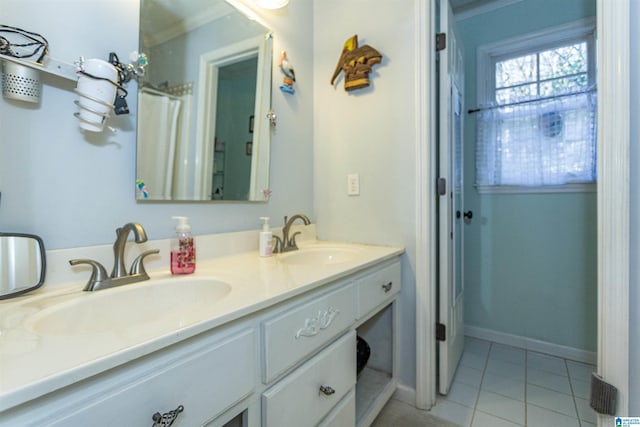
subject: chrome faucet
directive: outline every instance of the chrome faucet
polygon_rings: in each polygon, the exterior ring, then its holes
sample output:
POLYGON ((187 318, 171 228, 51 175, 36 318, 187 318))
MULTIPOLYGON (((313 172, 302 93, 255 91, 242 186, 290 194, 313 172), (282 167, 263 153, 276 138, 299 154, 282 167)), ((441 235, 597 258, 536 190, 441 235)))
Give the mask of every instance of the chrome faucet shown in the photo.
POLYGON ((299 219, 302 220, 305 225, 309 225, 311 222, 307 216, 302 214, 297 214, 289 218, 285 215, 284 220, 285 224, 282 229, 282 239, 281 239, 274 235, 275 242, 274 253, 282 253, 292 251, 298 249, 295 239, 300 232, 296 232, 289 238, 290 229, 294 222, 299 219))
POLYGON ((103 265, 96 261, 88 259, 77 259, 68 261, 71 265, 88 264, 92 266, 92 273, 90 278, 84 289, 86 291, 93 291, 110 288, 141 281, 150 279, 143 265, 143 260, 146 256, 159 253, 158 249, 146 251, 141 254, 135 259, 128 274, 124 262, 125 258, 124 254, 127 240, 130 233, 134 234, 136 243, 142 243, 147 241, 146 233, 142 225, 135 223, 128 223, 116 230, 116 240, 113 246, 114 258, 114 266, 110 277, 103 265))

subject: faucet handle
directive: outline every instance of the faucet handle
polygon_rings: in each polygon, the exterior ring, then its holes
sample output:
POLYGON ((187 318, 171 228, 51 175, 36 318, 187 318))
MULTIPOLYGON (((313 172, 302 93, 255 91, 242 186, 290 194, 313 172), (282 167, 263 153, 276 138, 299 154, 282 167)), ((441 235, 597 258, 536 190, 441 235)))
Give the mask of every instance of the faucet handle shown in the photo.
POLYGON ((87 284, 84 289, 85 291, 89 291, 94 289, 96 285, 98 285, 103 282, 110 280, 109 275, 103 265, 96 261, 89 259, 75 259, 69 261, 69 264, 73 266, 81 264, 87 264, 92 266, 92 273, 87 284))
POLYGON ((283 243, 281 238, 277 236, 274 235, 273 237, 273 241, 274 243, 272 253, 281 253, 282 251, 283 243))
POLYGON ((292 250, 296 250, 298 249, 295 238, 298 235, 302 233, 299 231, 298 231, 293 234, 288 243, 288 245, 291 249, 292 250))
POLYGON ((137 257, 132 264, 129 274, 132 275, 139 275, 148 276, 144 267, 143 261, 146 256, 154 254, 158 254, 160 252, 157 248, 153 250, 149 250, 144 252, 137 257))

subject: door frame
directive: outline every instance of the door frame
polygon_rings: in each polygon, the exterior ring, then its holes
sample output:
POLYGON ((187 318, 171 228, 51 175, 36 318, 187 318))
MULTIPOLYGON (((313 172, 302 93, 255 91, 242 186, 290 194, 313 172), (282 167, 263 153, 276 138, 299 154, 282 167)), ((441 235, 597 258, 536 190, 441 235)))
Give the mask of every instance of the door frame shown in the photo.
MULTIPOLYGON (((598 373, 618 389, 618 416, 627 415, 629 404, 629 305, 630 185, 629 181, 630 153, 629 76, 630 56, 629 0, 597 0, 598 68, 598 168, 599 174, 597 186, 598 270, 598 373)), ((419 409, 430 409, 436 402, 436 346, 435 341, 436 305, 436 227, 435 184, 436 180, 435 133, 435 2, 428 0, 415 0, 416 92, 416 206, 416 272, 416 386, 415 404, 419 409)), ((608 418, 598 415, 598 425, 602 427, 608 418)))

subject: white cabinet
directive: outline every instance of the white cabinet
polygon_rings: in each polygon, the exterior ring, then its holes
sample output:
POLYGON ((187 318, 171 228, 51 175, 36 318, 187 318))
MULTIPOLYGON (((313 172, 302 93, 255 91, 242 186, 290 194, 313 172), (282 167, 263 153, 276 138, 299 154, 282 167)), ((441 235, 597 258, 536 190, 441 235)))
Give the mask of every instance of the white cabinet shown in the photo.
POLYGON ((356 412, 355 391, 351 390, 333 410, 327 416, 317 427, 336 427, 355 426, 356 412))
POLYGON ((295 426, 315 426, 327 415, 354 386, 356 379, 356 361, 354 355, 356 343, 355 332, 351 331, 322 351, 268 390, 263 395, 263 415, 264 425, 268 427, 295 426))
POLYGON ((361 427, 369 426, 392 395, 397 386, 398 339, 397 334, 398 313, 396 295, 400 290, 401 276, 400 261, 394 261, 357 280, 358 294, 358 309, 357 334, 369 344, 371 353, 367 364, 358 377, 356 389, 356 426, 361 427))
POLYGON ((119 368, 41 399, 36 409, 32 404, 6 418, 8 425, 25 426, 97 427, 118 425, 123 427, 152 426, 154 413, 163 414, 182 406, 182 410, 173 425, 177 427, 201 426, 253 392, 256 378, 256 333, 254 329, 245 329, 223 338, 211 340, 205 337, 119 368))
POLYGON ((357 316, 359 319, 365 317, 380 308, 381 305, 386 303, 400 291, 400 279, 401 275, 399 262, 395 262, 363 277, 357 280, 358 296, 358 311, 357 316))
POLYGON ((0 415, 0 426, 121 426, 125 427, 152 426, 154 413, 162 414, 183 407, 173 427, 247 427, 320 426, 324 427, 369 426, 397 386, 397 319, 396 297, 400 289, 400 258, 393 258, 322 286, 317 289, 246 315, 238 319, 124 364, 6 411, 0 415), (364 371, 356 376, 356 335, 365 339, 371 347, 371 356, 364 371))
POLYGON ((263 427, 294 426, 298 427, 327 426, 369 426, 397 387, 397 319, 396 296, 400 290, 401 278, 400 260, 395 259, 371 268, 333 285, 336 289, 305 304, 287 307, 263 324, 264 359, 265 363, 263 372, 265 384, 296 368, 266 391, 262 397, 263 427), (369 361, 355 382, 356 352, 356 334, 369 343, 371 350, 369 361), (329 383, 340 385, 328 398, 318 388, 329 383), (346 330, 347 334, 335 341, 335 337, 346 330), (298 361, 308 359, 302 366, 297 368, 298 361))
POLYGON ((263 375, 265 384, 270 382, 279 375, 326 344, 353 325, 355 318, 355 307, 356 299, 354 286, 350 282, 325 295, 320 296, 305 304, 286 309, 274 318, 268 320, 263 323, 264 363, 263 375))

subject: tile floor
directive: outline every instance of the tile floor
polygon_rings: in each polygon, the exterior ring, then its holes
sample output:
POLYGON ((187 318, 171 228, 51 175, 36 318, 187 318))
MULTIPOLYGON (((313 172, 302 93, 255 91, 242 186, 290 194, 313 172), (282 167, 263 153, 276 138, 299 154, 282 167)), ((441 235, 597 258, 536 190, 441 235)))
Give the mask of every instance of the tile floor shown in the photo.
POLYGON ((591 372, 596 370, 594 366, 517 348, 466 337, 464 352, 448 396, 439 396, 436 405, 430 412, 434 416, 451 421, 463 427, 512 427, 516 426, 539 427, 590 427, 596 425, 596 417, 588 402, 591 372))

